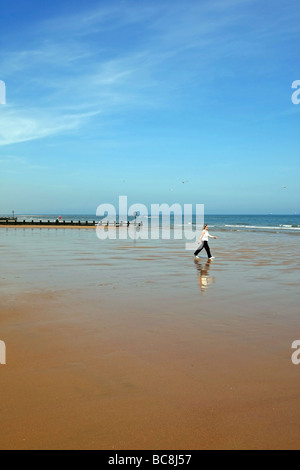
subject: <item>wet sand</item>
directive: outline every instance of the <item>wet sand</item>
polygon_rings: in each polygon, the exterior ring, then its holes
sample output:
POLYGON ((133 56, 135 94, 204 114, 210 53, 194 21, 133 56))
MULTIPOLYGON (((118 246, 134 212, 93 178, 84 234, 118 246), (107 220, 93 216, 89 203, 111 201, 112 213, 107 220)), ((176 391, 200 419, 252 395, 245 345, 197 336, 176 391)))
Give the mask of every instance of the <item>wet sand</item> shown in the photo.
POLYGON ((219 234, 219 240, 212 247, 217 259, 209 265, 204 258, 196 265, 182 242, 140 241, 99 241, 91 231, 23 231, 10 229, 0 232, 1 276, 0 339, 6 342, 7 366, 0 366, 1 412, 0 449, 11 449, 299 449, 300 369, 291 363, 291 342, 300 338, 298 237, 284 237, 273 235, 264 238, 257 234, 219 234), (230 242, 232 250, 224 253, 230 242))

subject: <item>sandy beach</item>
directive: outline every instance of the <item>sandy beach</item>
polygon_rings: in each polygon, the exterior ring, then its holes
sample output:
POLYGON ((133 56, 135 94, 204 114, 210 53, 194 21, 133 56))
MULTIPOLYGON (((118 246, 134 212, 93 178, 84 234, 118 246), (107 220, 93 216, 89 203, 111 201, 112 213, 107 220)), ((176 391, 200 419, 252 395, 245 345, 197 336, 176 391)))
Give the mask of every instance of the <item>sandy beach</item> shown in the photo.
POLYGON ((100 465, 131 465, 135 467, 201 465, 199 450, 298 450, 300 446, 300 233, 299 172, 300 73, 296 45, 300 40, 300 1, 270 3, 245 0, 133 1, 11 1, 1 4, 0 107, 0 450, 102 450, 100 465), (153 458, 160 450, 164 461, 153 458))
POLYGON ((300 399, 299 395, 300 369, 291 363, 291 343, 300 337, 298 236, 270 234, 266 237, 256 233, 223 233, 212 247, 217 260, 207 265, 205 257, 195 264, 191 253, 184 250, 184 243, 180 241, 100 241, 92 230, 22 230, 11 228, 0 230, 1 283, 0 340, 6 341, 8 365, 0 366, 1 388, 1 412, 0 449, 7 449, 244 449, 294 449, 299 447, 300 399))

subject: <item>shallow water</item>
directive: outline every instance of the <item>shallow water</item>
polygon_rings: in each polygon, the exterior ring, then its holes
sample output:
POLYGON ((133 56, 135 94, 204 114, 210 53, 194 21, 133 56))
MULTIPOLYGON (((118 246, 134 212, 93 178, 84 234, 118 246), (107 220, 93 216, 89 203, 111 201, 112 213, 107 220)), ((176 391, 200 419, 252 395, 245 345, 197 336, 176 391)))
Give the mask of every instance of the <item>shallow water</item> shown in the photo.
POLYGON ((287 235, 276 234, 220 233, 217 241, 211 241, 211 247, 216 259, 208 265, 204 251, 199 262, 194 264, 192 252, 186 251, 184 242, 176 240, 124 240, 110 240, 100 241, 93 230, 17 229, 1 229, 0 234, 0 250, 1 262, 0 287, 2 294, 18 295, 23 293, 47 290, 58 291, 63 290, 84 291, 88 297, 104 290, 108 298, 114 299, 116 294, 132 301, 143 299, 145 300, 164 299, 171 303, 184 306, 188 302, 189 309, 199 302, 213 302, 219 300, 230 303, 246 296, 255 297, 256 301, 269 299, 271 310, 274 305, 286 315, 295 313, 300 297, 298 286, 300 281, 299 260, 299 238, 287 235))

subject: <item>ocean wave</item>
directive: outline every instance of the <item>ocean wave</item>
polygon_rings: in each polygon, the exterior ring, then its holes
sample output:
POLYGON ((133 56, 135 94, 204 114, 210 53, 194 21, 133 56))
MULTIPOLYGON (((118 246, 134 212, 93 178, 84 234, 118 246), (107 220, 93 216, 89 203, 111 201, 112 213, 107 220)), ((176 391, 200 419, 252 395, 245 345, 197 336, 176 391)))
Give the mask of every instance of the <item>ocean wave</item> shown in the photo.
POLYGON ((300 230, 300 226, 288 226, 284 225, 276 226, 259 226, 241 225, 225 225, 226 227, 231 228, 238 228, 253 229, 272 230, 300 230))

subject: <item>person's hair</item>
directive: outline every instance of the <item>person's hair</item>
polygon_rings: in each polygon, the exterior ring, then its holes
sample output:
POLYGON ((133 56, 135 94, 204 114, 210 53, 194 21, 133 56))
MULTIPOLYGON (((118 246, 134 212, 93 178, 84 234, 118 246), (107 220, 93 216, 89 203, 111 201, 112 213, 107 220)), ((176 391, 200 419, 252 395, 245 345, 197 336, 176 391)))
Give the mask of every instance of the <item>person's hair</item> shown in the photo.
POLYGON ((204 226, 204 229, 208 228, 208 225, 206 223, 204 226))

